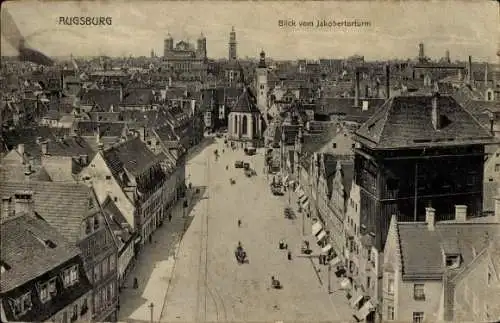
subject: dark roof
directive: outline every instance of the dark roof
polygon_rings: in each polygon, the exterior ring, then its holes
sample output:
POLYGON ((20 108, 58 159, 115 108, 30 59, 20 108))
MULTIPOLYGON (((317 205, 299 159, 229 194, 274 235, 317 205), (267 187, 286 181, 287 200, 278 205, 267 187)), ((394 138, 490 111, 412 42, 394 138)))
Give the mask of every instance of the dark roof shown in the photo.
POLYGON ((122 213, 111 198, 108 195, 102 204, 102 208, 104 212, 108 219, 108 223, 110 224, 111 231, 115 234, 120 246, 119 250, 131 237, 131 234, 129 234, 128 229, 124 229, 121 224, 129 224, 125 218, 122 213))
POLYGON ((15 288, 22 285, 27 282, 38 277, 56 267, 65 263, 80 254, 80 250, 68 241, 52 227, 46 222, 32 214, 20 214, 3 220, 0 226, 1 238, 0 251, 0 259, 9 266, 10 269, 2 273, 0 283, 0 289, 4 292, 15 288), (46 245, 47 240, 52 241, 55 245, 54 249, 46 245))
POLYGON ((343 185, 347 195, 349 195, 351 190, 353 178, 354 178, 354 161, 352 160, 342 160, 341 163, 342 167, 341 169, 343 177, 342 178, 343 185))
POLYGON ((355 119, 355 121, 361 120, 365 121, 375 113, 384 103, 386 99, 372 98, 359 98, 359 107, 355 107, 355 102, 354 98, 322 98, 315 112, 316 114, 341 116, 348 120, 355 119), (368 108, 363 111, 363 101, 368 101, 368 108))
POLYGON ((166 141, 174 141, 178 140, 178 139, 175 133, 170 125, 166 125, 164 126, 163 126, 154 130, 156 134, 157 134, 161 141, 165 142, 166 141))
POLYGON ((83 184, 55 182, 39 182, 32 181, 28 182, 0 182, 0 194, 3 196, 12 196, 16 191, 23 190, 28 190, 33 191, 33 196, 35 212, 56 229, 70 242, 75 242, 79 241, 81 233, 81 225, 89 210, 89 202, 93 195, 92 189, 83 184))
POLYGON ((156 157, 140 139, 137 137, 111 147, 103 152, 103 156, 110 169, 115 176, 115 178, 119 178, 119 175, 125 170, 134 176, 139 176, 145 171, 153 165, 159 162, 156 157))
POLYGON ((90 146, 83 138, 75 136, 71 136, 69 137, 52 140, 47 143, 47 150, 48 154, 52 156, 69 157, 76 157, 84 155, 88 155, 91 160, 94 154, 92 149, 90 146))
POLYGON ((127 125, 123 122, 107 122, 85 121, 78 121, 75 126, 75 131, 81 136, 94 136, 97 134, 97 130, 99 130, 99 135, 102 137, 121 137, 127 125))
POLYGON ((438 103, 442 125, 440 129, 434 129, 431 118, 433 96, 398 96, 390 99, 367 121, 355 132, 355 139, 373 149, 413 148, 435 146, 446 146, 487 143, 492 141, 492 136, 477 120, 450 96, 439 96, 438 103))
POLYGON ((82 93, 80 97, 80 104, 85 105, 94 105, 98 107, 98 111, 108 112, 112 104, 116 109, 120 103, 120 90, 110 89, 89 89, 82 93))
POLYGON ((260 112, 258 108, 256 106, 256 102, 255 98, 252 94, 248 89, 244 89, 243 93, 241 94, 235 104, 231 109, 231 112, 235 112, 250 113, 260 112))
POLYGON ((120 112, 102 112, 96 111, 98 112, 89 112, 88 115, 89 115, 91 120, 93 121, 110 122, 114 122, 121 121, 122 116, 120 112))
POLYGON ((487 247, 488 243, 486 237, 495 237, 499 235, 499 225, 490 223, 436 223, 434 231, 430 231, 425 223, 418 223, 400 222, 397 226, 401 252, 402 270, 403 278, 418 277, 434 278, 438 279, 442 277, 445 269, 445 265, 442 252, 451 254, 455 253, 459 253, 463 260, 462 269, 474 259, 474 251, 477 254, 487 247))
POLYGON ((123 100, 120 105, 149 105, 153 103, 154 95, 152 90, 150 89, 128 89, 125 91, 123 91, 123 100))

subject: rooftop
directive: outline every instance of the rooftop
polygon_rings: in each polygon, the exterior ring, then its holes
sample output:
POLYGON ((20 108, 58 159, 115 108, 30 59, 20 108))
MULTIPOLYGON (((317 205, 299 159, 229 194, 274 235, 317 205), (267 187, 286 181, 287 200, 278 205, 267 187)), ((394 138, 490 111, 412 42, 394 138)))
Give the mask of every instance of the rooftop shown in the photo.
POLYGON ((68 241, 52 227, 48 223, 32 214, 21 214, 6 219, 1 222, 0 229, 0 239, 1 261, 8 266, 8 270, 2 273, 0 283, 0 288, 3 292, 11 290, 29 281, 38 277, 56 267, 79 255, 80 251, 76 246, 68 241))

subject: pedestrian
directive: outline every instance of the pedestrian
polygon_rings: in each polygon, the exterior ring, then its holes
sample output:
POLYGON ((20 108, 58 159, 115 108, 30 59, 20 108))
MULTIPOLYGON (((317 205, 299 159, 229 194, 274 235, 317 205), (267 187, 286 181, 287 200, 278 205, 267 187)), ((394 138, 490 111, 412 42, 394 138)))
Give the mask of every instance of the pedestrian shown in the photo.
POLYGON ((172 219, 172 215, 170 212, 168 216, 169 221, 170 223, 172 219))
POLYGON ((241 227, 242 222, 240 221, 242 220, 238 219, 238 227, 241 227))
POLYGON ((135 276, 133 284, 133 288, 136 289, 138 288, 138 280, 135 276))
POLYGON ((292 260, 292 256, 291 251, 288 251, 288 260, 292 260))

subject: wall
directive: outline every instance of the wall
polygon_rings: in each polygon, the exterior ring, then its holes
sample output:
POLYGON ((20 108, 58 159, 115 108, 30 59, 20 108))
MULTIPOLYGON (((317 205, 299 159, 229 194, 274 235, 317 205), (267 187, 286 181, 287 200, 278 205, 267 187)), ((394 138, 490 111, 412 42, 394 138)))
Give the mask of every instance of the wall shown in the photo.
POLYGON ((453 321, 487 322, 500 318, 500 305, 497 298, 491 298, 490 295, 493 295, 492 290, 498 291, 499 284, 498 280, 494 278, 495 274, 487 253, 483 253, 476 259, 464 276, 456 282, 454 302, 454 316, 453 321), (492 276, 492 281, 488 285, 488 268, 492 276))
POLYGON ((73 162, 71 157, 56 156, 44 155, 41 159, 43 165, 53 182, 64 181, 73 181, 74 179, 72 173, 72 168, 73 162))
POLYGON ((134 255, 134 242, 132 241, 127 244, 125 248, 119 256, 118 261, 118 277, 120 284, 125 275, 125 273, 130 262, 134 255))
POLYGON ((405 281, 399 280, 398 285, 398 299, 399 303, 397 319, 401 321, 410 322, 413 320, 413 312, 424 312, 424 320, 428 322, 435 322, 439 320, 437 316, 441 311, 441 304, 443 289, 443 285, 441 281, 405 281), (425 300, 423 301, 414 300, 413 296, 415 283, 424 283, 425 300))
POLYGON ((78 316, 78 321, 83 322, 87 322, 91 321, 92 317, 92 307, 91 303, 92 299, 91 298, 92 292, 88 292, 70 304, 69 304, 63 309, 51 317, 48 321, 55 322, 60 322, 67 323, 64 321, 65 313, 68 321, 69 322, 74 312, 75 306, 77 310, 78 316), (82 307, 85 303, 88 309, 82 316, 81 311, 82 307))
POLYGON ((87 167, 81 172, 80 177, 84 180, 86 176, 90 176, 90 180, 88 180, 92 185, 101 204, 109 194, 112 199, 117 198, 114 202, 125 218, 132 229, 136 229, 136 224, 134 218, 135 207, 112 175, 101 154, 98 153, 87 167), (106 179, 106 176, 110 176, 110 179, 106 179))

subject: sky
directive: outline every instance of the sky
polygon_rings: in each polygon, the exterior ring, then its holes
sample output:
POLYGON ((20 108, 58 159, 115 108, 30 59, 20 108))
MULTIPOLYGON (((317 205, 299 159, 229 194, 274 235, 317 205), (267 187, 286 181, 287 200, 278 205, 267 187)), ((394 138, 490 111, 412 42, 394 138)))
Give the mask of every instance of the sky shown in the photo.
MULTIPOLYGON (((470 54, 475 61, 497 62, 500 34, 500 14, 497 1, 304 1, 142 1, 108 1, 86 2, 36 2, 26 1, 4 2, 2 8, 10 13, 28 44, 50 56, 94 56, 98 55, 119 56, 149 56, 152 49, 159 55, 163 55, 163 39, 170 33, 175 41, 188 40, 194 43, 202 31, 207 40, 208 57, 221 58, 228 56, 229 33, 233 25, 236 31, 238 57, 257 57, 262 48, 266 55, 275 59, 322 58, 341 58, 357 54, 364 55, 366 60, 378 60, 398 58, 413 58, 417 56, 419 42, 425 43, 425 54, 432 58, 441 58, 448 49, 452 60, 466 60, 470 54), (70 26, 59 23, 60 17, 111 17, 112 23, 106 26, 70 26), (317 19, 331 21, 355 20, 369 22, 370 26, 358 27, 316 27, 317 19), (279 27, 279 20, 295 20, 296 27, 279 27), (314 27, 299 26, 300 21, 313 21, 314 27)), ((16 51, 2 36, 1 55, 15 55, 16 51)))

